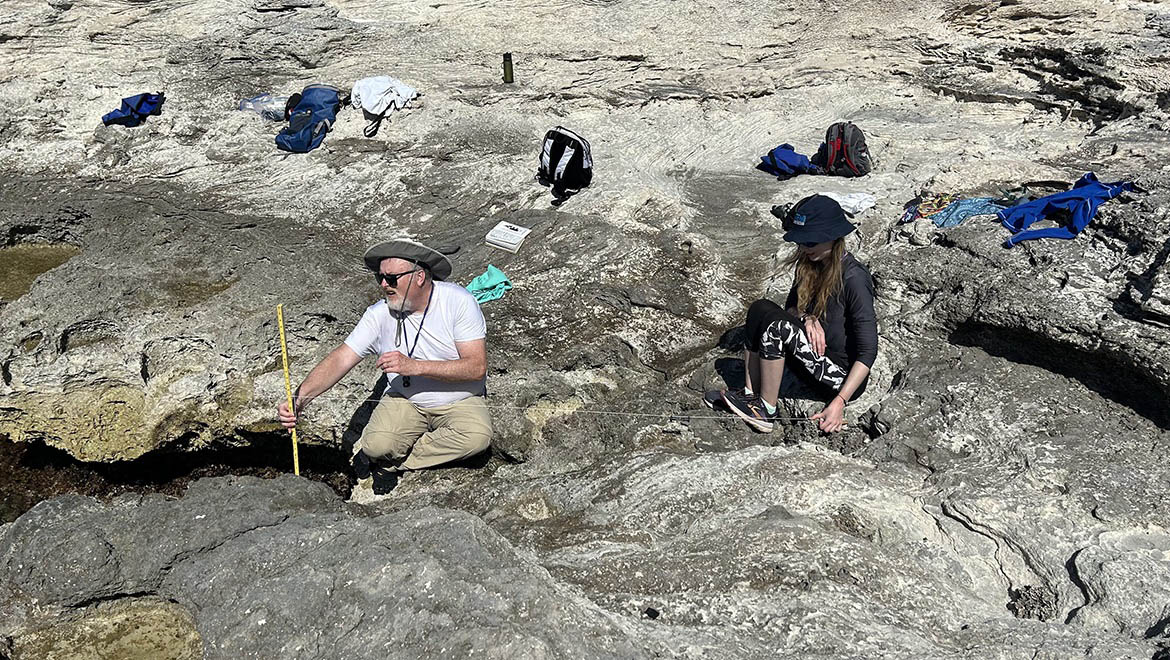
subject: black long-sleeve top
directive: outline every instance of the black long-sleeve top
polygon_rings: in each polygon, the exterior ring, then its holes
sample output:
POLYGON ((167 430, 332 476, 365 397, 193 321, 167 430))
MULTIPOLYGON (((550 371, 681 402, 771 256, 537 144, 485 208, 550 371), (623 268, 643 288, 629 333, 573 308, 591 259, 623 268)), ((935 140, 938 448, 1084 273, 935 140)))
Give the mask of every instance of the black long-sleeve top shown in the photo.
MULTIPOLYGON (((848 371, 854 361, 859 361, 871 368, 877 355, 878 338, 876 316, 874 309, 875 292, 871 276, 867 268, 850 253, 843 255, 843 289, 828 300, 824 316, 819 319, 825 334, 826 354, 832 361, 848 371)), ((797 290, 795 282, 785 302, 785 309, 797 309, 797 290)), ((811 307, 800 312, 812 313, 811 307)))

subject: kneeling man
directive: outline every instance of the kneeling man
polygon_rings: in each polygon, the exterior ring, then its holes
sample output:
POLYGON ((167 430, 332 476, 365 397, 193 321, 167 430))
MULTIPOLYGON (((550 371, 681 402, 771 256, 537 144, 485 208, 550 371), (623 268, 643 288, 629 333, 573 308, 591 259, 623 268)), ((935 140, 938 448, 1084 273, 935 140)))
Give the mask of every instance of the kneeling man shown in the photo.
POLYGON ((312 399, 329 389, 365 357, 377 354, 377 365, 386 375, 389 383, 355 449, 355 465, 382 458, 400 470, 417 470, 464 458, 488 449, 493 429, 485 402, 486 350, 486 324, 478 303, 466 288, 444 281, 453 271, 447 256, 411 240, 393 240, 376 245, 368 250, 363 259, 385 294, 385 299, 368 307, 351 335, 312 370, 294 392, 292 412, 284 402, 278 408, 279 421, 287 428, 294 427, 298 416, 312 399))

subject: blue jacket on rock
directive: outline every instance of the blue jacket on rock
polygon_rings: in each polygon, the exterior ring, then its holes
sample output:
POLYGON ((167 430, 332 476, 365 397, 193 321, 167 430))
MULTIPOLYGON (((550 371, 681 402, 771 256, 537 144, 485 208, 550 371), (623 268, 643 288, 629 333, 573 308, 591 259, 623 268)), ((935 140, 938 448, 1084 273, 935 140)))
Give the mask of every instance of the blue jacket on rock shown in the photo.
POLYGON ((1100 205, 1125 191, 1134 190, 1132 182, 1100 183, 1094 173, 1090 172, 1083 175, 1071 190, 1047 196, 1000 211, 997 215, 1003 225, 1013 233, 1004 243, 1009 247, 1023 241, 1044 238, 1072 239, 1088 225, 1100 205), (1061 210, 1069 212, 1070 220, 1066 225, 1025 231, 1029 226, 1053 213, 1061 210))
POLYGON ((780 145, 772 150, 766 155, 761 157, 761 162, 756 168, 774 175, 782 179, 786 179, 801 174, 816 174, 821 173, 820 169, 811 163, 808 157, 795 151, 792 145, 786 143, 780 145))

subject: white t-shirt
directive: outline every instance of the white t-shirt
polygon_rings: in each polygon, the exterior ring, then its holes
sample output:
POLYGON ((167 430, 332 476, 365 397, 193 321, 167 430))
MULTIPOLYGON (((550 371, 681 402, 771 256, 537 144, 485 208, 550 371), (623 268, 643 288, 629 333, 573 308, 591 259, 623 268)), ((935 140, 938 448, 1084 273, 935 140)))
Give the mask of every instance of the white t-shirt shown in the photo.
MULTIPOLYGON (((452 360, 460 358, 455 343, 483 339, 486 335, 486 323, 478 303, 470 292, 457 284, 437 281, 426 314, 416 312, 405 319, 401 336, 395 345, 398 321, 390 315, 385 299, 369 306, 345 342, 360 358, 396 350, 406 356, 413 349, 412 358, 418 360, 452 360)), ((423 408, 447 405, 472 396, 483 395, 486 390, 485 380, 461 382, 446 382, 418 375, 410 376, 410 387, 403 387, 401 375, 389 373, 386 394, 394 393, 406 397, 412 403, 423 408)))

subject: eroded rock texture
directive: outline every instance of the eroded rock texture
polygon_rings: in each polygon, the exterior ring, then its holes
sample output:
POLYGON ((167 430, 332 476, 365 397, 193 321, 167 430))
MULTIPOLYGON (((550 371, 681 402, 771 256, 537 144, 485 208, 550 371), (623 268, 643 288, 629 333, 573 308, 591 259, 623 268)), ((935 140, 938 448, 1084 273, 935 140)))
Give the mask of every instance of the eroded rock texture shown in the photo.
MULTIPOLYGON (((119 608, 146 608, 182 646, 193 624, 206 657, 276 656, 703 657, 1152 657, 1170 645, 1170 474, 1165 467, 1170 439, 1170 91, 1170 9, 1154 1, 919 2, 439 4, 321 0, 175 3, 7 0, 0 8, 0 242, 6 283, 0 301, 0 434, 18 442, 45 442, 86 461, 125 461, 152 452, 247 444, 276 433, 272 411, 283 394, 274 306, 284 303, 295 379, 341 341, 377 293, 357 258, 367 244, 402 232, 439 245, 460 245, 455 280, 465 283, 493 262, 517 287, 486 307, 497 456, 484 467, 409 475, 392 496, 368 509, 338 502, 324 488, 292 479, 199 481, 186 498, 53 499, 3 528, 1 651, 12 656, 90 625, 118 627, 119 608), (696 405, 703 389, 737 380, 734 327, 753 298, 787 291, 780 231, 768 208, 821 190, 877 194, 850 247, 872 267, 883 342, 871 384, 845 433, 822 438, 801 422, 761 437, 696 405), (904 204, 923 191, 993 196, 1023 184, 1042 195, 1089 172, 1142 187, 1107 204, 1078 238, 1002 248, 1005 230, 985 216, 944 231, 925 221, 897 226, 904 204), (386 73, 422 89, 424 99, 365 140, 357 112, 345 110, 320 150, 292 157, 274 150, 275 125, 233 108, 244 96, 386 73), (829 123, 844 118, 864 127, 878 168, 861 180, 803 176, 781 183, 752 169, 759 155, 786 140, 811 154, 829 123), (595 148, 595 185, 558 207, 532 179, 541 135, 559 123, 585 134, 595 148), (123 95, 165 90, 165 111, 134 130, 98 123, 123 95), (535 230, 517 256, 485 248, 481 237, 502 218, 535 230), (499 53, 515 53, 517 83, 498 83, 499 53)), ((309 410, 302 441, 342 450, 358 428, 377 373, 364 364, 309 410)))
POLYGON ((435 506, 418 495, 401 497, 377 513, 361 507, 346 509, 325 486, 297 479, 218 478, 200 481, 179 501, 125 496, 106 504, 68 496, 47 501, 4 529, 0 571, 9 587, 3 611, 16 649, 36 647, 46 620, 102 602, 161 597, 193 614, 206 657, 282 656, 411 657, 741 657, 812 656, 1013 657, 1026 650, 1038 657, 1139 657, 1150 648, 1135 632, 1158 613, 1127 596, 1148 595, 1153 577, 1114 598, 1093 597, 1109 580, 1147 571, 1165 560, 1168 536, 1151 532, 1123 535, 1070 559, 1070 573, 1087 596, 1072 612, 1083 624, 1064 625, 1060 587, 1026 571, 1020 549, 1005 546, 997 556, 980 547, 1004 541, 909 495, 890 495, 918 480, 908 469, 889 475, 828 451, 758 448, 697 458, 652 452, 571 475, 518 482, 495 480, 464 492, 482 516, 435 506), (1021 616, 1041 621, 1016 621, 1003 608, 1009 599, 1021 616))

